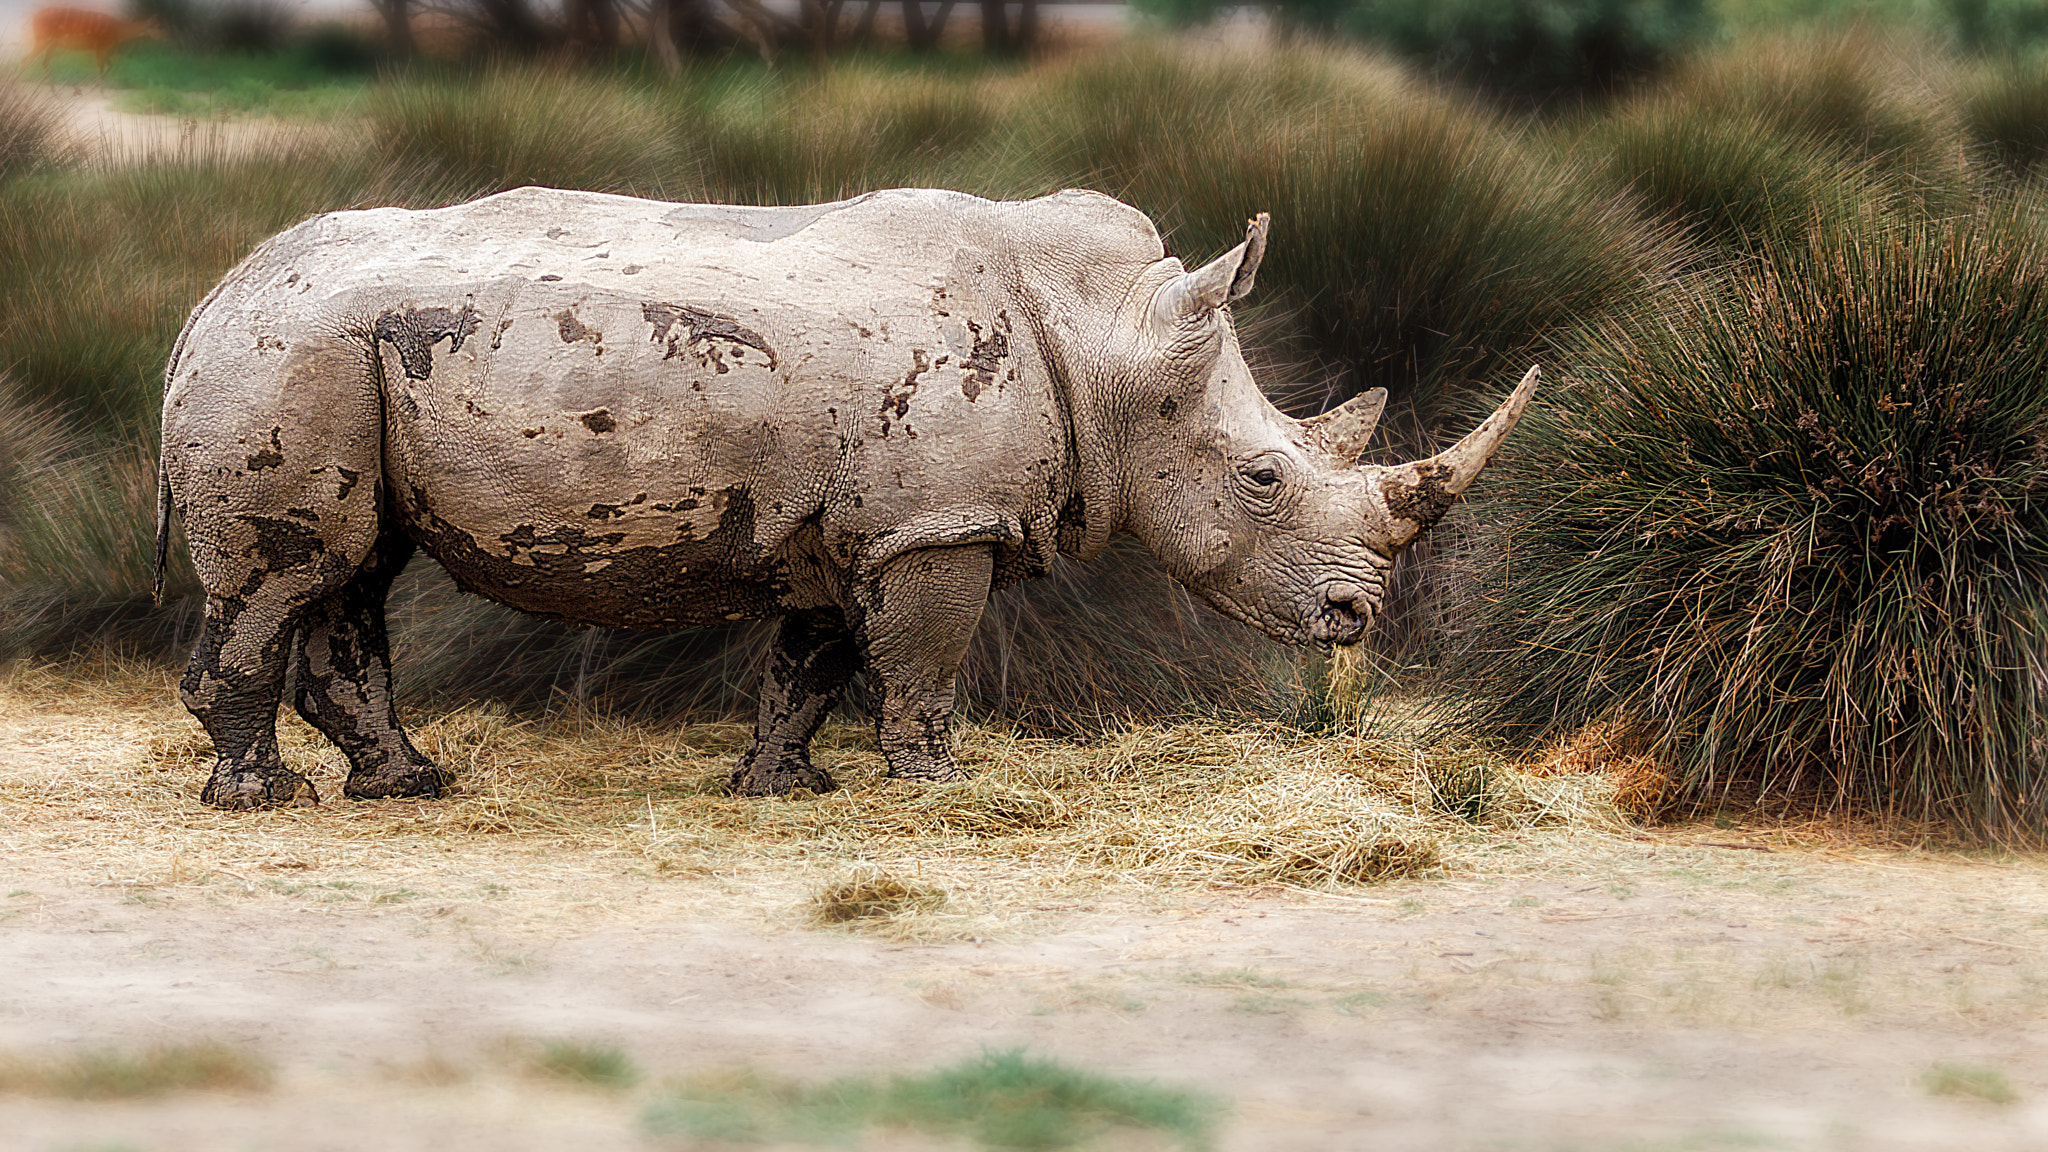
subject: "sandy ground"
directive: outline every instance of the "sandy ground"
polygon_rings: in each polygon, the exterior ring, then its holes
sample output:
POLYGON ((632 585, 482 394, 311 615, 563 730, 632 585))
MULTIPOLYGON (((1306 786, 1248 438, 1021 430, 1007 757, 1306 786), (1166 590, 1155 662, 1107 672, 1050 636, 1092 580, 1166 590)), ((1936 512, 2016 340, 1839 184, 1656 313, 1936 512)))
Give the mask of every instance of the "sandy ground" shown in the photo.
POLYGON ((627 1149, 647 1144, 639 1120, 662 1078, 746 1067, 804 1079, 931 1067, 1014 1046, 1081 1066, 1205 1090, 1231 1103, 1224 1149, 2037 1149, 2048 1146, 2048 860, 1796 845, 1766 832, 1697 827, 1570 837, 1453 862, 1445 876, 1323 895, 1276 889, 1022 887, 987 862, 943 876, 985 911, 943 943, 915 943, 807 926, 802 909, 821 872, 795 858, 663 871, 639 857, 530 837, 409 835, 422 804, 330 802, 323 816, 376 834, 364 849, 321 838, 296 851, 292 814, 214 815, 190 800, 200 781, 169 778, 149 747, 181 723, 171 703, 24 690, 16 680, 0 698, 0 1050, 31 1058, 208 1038, 251 1048, 278 1070, 273 1089, 244 1095, 198 1093, 112 1104, 0 1095, 0 1147, 11 1149, 627 1149), (650 1079, 634 1091, 574 1090, 521 1073, 518 1046, 552 1038, 619 1044, 650 1079), (1942 1063, 1992 1071, 2018 1095, 2007 1103, 1929 1092, 1926 1075, 1942 1063), (94 789, 162 775, 163 813, 124 828, 94 789))
POLYGON ((311 137, 334 136, 349 129, 338 125, 294 123, 265 118, 203 120, 122 112, 113 107, 122 94, 94 87, 40 86, 58 105, 62 113, 61 144, 75 161, 91 166, 129 166, 164 160, 233 158, 268 148, 286 147, 311 137))

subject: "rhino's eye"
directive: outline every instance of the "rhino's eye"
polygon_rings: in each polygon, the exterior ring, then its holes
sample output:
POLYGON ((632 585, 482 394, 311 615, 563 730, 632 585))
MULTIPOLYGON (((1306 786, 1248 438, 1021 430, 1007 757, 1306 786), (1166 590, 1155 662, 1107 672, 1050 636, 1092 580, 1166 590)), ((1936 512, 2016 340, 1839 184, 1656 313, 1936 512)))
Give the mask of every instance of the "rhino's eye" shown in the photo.
POLYGON ((1263 504, 1275 500, 1281 491, 1284 478, 1284 473, 1277 463, 1269 458, 1247 462, 1239 471, 1240 492, 1245 498, 1263 504))

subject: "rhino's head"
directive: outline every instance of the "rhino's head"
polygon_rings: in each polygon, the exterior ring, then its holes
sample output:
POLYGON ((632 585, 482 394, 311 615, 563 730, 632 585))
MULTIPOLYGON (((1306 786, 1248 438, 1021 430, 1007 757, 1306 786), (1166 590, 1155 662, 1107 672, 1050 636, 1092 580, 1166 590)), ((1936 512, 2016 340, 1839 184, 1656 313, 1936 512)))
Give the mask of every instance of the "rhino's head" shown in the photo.
POLYGON ((1226 305, 1248 292, 1265 245, 1267 216, 1252 221, 1246 243, 1192 273, 1171 258, 1152 265, 1125 310, 1124 329, 1141 333, 1125 376, 1129 399, 1119 406, 1132 432, 1124 481, 1124 524, 1142 538, 1178 580, 1221 611, 1279 640, 1300 644, 1352 644, 1363 637, 1380 608, 1392 557, 1438 521, 1474 480, 1517 422, 1536 385, 1539 373, 1532 367, 1508 401, 1454 447, 1428 459, 1391 466, 1358 463, 1387 400, 1384 389, 1374 389, 1321 416, 1297 422, 1276 410, 1252 381, 1226 305))

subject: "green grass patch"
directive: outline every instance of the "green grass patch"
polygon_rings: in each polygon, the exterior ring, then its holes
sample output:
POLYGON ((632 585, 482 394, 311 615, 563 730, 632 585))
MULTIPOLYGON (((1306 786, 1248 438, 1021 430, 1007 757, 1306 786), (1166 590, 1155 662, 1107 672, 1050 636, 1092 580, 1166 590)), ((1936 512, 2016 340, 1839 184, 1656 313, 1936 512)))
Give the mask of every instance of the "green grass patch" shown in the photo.
POLYGON ((1083 1071, 1013 1051, 989 1054, 923 1075, 882 1078, 855 1077, 809 1086, 749 1073, 696 1081, 670 1089, 646 1114, 645 1125, 652 1134, 738 1142, 855 1143, 866 1133, 899 1130, 966 1140, 978 1148, 1040 1150, 1071 1149, 1099 1139, 1112 1140, 1117 1131, 1150 1131, 1192 1150, 1207 1149, 1222 1106, 1203 1095, 1083 1071))
MULTIPOLYGON (((294 48, 274 53, 213 53, 196 51, 161 41, 136 40, 116 50, 108 69, 105 85, 111 89, 159 89, 184 92, 212 92, 256 83, 275 90, 297 90, 344 83, 362 85, 372 80, 373 67, 368 60, 336 61, 320 51, 294 48)), ((50 58, 50 81, 58 84, 85 85, 99 82, 92 53, 59 51, 50 58)), ((28 75, 40 78, 33 67, 28 75)))
POLYGON ((367 107, 369 86, 358 83, 325 83, 304 88, 280 88, 254 78, 239 80, 210 91, 190 91, 156 85, 124 93, 112 103, 116 110, 129 113, 209 120, 237 117, 262 116, 296 120, 331 121, 361 113, 367 107))
POLYGON ((1962 1064, 1937 1063, 1921 1075, 1922 1086, 1932 1095, 1970 1098, 1997 1104, 2017 1103, 2019 1095, 2001 1071, 1987 1066, 1962 1064))
POLYGON ((537 1076, 579 1085, 615 1089, 629 1088, 640 1080, 640 1073, 625 1052, 616 1045, 565 1040, 543 1041, 539 1050, 528 1063, 529 1070, 537 1076))

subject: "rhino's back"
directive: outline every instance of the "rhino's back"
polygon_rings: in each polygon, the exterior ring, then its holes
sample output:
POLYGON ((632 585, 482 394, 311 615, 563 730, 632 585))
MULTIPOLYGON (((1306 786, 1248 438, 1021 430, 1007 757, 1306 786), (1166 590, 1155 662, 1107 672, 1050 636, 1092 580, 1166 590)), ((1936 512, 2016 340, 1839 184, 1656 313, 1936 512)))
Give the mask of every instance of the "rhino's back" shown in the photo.
POLYGON ((774 601, 817 599, 817 589, 791 588, 792 543, 841 571, 904 542, 961 533, 1008 538, 1030 568, 1049 560, 1057 514, 1072 490, 1058 396, 1018 291, 1020 268, 1040 266, 1079 276, 1093 267, 1058 254, 1091 246, 1114 267, 1158 258, 1158 237, 1135 211, 1093 195, 1002 205, 954 193, 909 190, 796 209, 682 205, 528 188, 445 210, 337 212, 283 234, 243 268, 210 313, 283 347, 343 328, 374 347, 384 370, 386 479, 415 530, 458 577, 479 591, 535 610, 612 623, 663 623, 766 612, 774 601))

